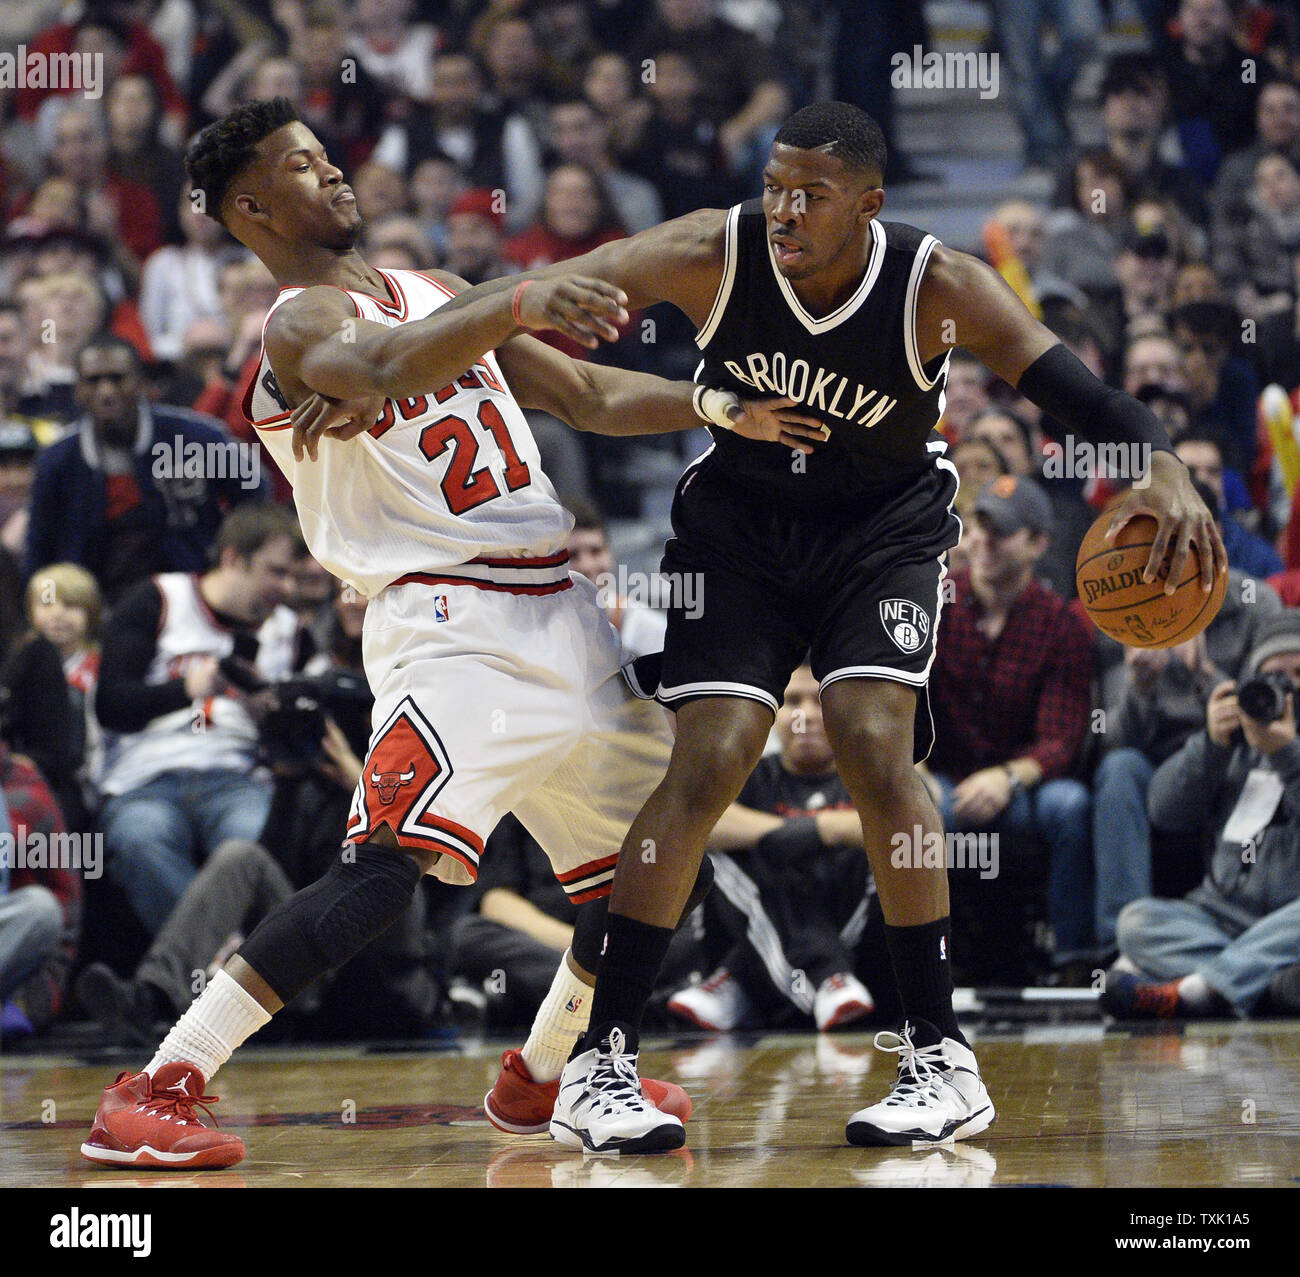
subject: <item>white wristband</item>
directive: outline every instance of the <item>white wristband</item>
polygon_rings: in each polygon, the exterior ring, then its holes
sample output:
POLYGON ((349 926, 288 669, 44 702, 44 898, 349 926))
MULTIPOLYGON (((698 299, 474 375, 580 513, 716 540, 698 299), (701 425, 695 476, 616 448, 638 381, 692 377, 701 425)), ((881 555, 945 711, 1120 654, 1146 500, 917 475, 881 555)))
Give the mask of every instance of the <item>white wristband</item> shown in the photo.
POLYGON ((739 397, 732 392, 700 386, 696 386, 693 396, 693 406, 696 413, 702 420, 726 430, 731 430, 735 427, 728 413, 729 408, 741 406, 739 397))

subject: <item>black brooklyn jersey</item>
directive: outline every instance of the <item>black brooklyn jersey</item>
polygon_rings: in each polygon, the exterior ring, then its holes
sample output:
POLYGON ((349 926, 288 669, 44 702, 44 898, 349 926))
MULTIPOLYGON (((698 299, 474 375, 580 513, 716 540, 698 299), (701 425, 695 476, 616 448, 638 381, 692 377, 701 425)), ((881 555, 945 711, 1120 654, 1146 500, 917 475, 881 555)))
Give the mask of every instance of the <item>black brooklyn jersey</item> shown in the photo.
POLYGON ((760 198, 733 207, 728 214, 724 276, 713 307, 696 340, 704 354, 696 382, 753 397, 788 395, 829 425, 832 436, 811 455, 795 461, 790 451, 714 429, 716 467, 742 488, 799 509, 856 509, 914 481, 933 464, 943 445, 934 428, 942 412, 947 355, 921 366, 915 335, 916 298, 924 266, 937 239, 910 226, 873 220, 868 226, 872 242, 865 276, 851 297, 835 311, 819 319, 809 315, 774 262, 760 198))

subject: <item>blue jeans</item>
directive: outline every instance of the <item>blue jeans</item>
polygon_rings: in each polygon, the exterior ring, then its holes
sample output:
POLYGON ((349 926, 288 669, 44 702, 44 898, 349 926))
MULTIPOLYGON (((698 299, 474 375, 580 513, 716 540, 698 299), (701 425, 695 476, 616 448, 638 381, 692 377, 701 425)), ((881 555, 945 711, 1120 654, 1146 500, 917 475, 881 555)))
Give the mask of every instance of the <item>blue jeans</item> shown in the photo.
POLYGON ((1002 69, 1008 73, 1013 108, 1025 139, 1025 162, 1030 165, 1053 166, 1070 140, 1063 125, 1071 87, 1082 62, 1091 54, 1102 26, 1100 10, 1095 0, 993 0, 998 43, 1007 65, 999 70, 999 94, 1002 69), (1042 24, 1051 24, 1058 37, 1058 49, 1050 58, 1045 58, 1042 24))
POLYGON ((197 872, 197 865, 222 843, 233 838, 255 843, 260 839, 268 817, 271 799, 271 784, 239 771, 186 769, 161 774, 140 787, 109 799, 102 812, 109 871, 150 936, 155 936, 197 872))
POLYGON ((1295 901, 1263 917, 1241 932, 1191 900, 1142 899, 1125 906, 1118 919, 1119 949, 1145 976, 1163 983, 1197 972, 1242 1015, 1250 1014, 1275 972, 1300 961, 1300 901, 1295 901))
POLYGON ((64 926, 62 910, 57 899, 49 889, 40 885, 27 885, 0 896, 0 1003, 58 954, 64 926))
MULTIPOLYGON (((1049 851, 1048 916, 1055 938, 1055 962, 1061 963, 1095 954, 1091 817, 1092 797, 1087 787, 1074 779, 1054 779, 1029 790, 1018 788, 1004 811, 987 826, 1010 844, 1013 851, 1029 837, 1040 840, 1049 851)), ((978 827, 960 822, 952 815, 953 780, 936 775, 943 796, 939 808, 945 829, 955 832, 971 831, 978 827)))
POLYGON ((1107 953, 1117 947, 1116 922, 1121 909, 1131 902, 1151 894, 1151 829, 1147 807, 1147 796, 1155 765, 1139 750, 1121 747, 1105 755, 1094 777, 1093 845, 1096 882, 1096 936, 1099 947, 1107 953))

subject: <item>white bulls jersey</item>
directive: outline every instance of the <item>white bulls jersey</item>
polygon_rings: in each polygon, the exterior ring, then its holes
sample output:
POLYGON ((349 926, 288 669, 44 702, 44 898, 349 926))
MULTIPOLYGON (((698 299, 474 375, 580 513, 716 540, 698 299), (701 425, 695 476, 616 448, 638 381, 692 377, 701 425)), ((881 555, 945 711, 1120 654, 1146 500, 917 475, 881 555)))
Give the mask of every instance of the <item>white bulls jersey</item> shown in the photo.
MULTIPOLYGON (((572 523, 541 467, 536 443, 491 351, 453 382, 409 399, 390 400, 370 431, 345 444, 322 439, 317 461, 293 459, 288 408, 263 350, 260 367, 243 403, 245 413, 292 486, 302 531, 312 555, 332 573, 371 598, 398 579, 419 573, 442 580, 498 580, 504 572, 516 587, 553 583, 572 523), (539 559, 536 582, 522 561, 539 559)), ((359 317, 392 327, 424 318, 456 294, 420 271, 380 271, 391 295, 387 301, 348 290, 359 317)), ((283 288, 271 312, 303 288, 283 288)))

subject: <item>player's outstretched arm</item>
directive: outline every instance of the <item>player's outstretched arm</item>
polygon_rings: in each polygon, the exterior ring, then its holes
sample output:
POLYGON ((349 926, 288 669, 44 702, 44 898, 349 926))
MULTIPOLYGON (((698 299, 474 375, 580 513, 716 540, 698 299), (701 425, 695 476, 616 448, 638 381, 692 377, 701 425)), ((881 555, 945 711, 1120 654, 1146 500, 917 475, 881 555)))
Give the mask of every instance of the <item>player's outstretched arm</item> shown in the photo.
POLYGON ((1130 488, 1117 507, 1107 536, 1111 540, 1132 518, 1148 513, 1159 525, 1144 578, 1154 580, 1172 544, 1173 552, 1166 588, 1171 592, 1180 580, 1193 543, 1200 553, 1202 587, 1209 592, 1216 575, 1227 571, 1227 555, 1212 517, 1193 487, 1187 469, 1174 455, 1166 432, 1146 406, 1101 382, 1049 329, 1034 318, 998 273, 973 256, 940 247, 932 253, 918 294, 917 339, 923 364, 956 345, 962 346, 1047 413, 1087 441, 1098 444, 1137 445, 1149 454, 1146 486, 1130 488))
POLYGON ((704 209, 676 218, 625 238, 609 242, 584 255, 537 270, 538 278, 573 272, 602 279, 623 290, 629 309, 637 310, 661 301, 673 304, 701 327, 706 320, 720 286, 725 262, 726 210, 704 209))
MULTIPOLYGON (((614 285, 568 273, 543 279, 513 278, 466 289, 425 319, 392 328, 358 317, 347 294, 334 288, 313 286, 274 311, 265 333, 265 347, 281 389, 292 404, 299 404, 314 392, 338 401, 376 396, 401 398, 417 395, 459 376, 485 353, 522 329, 556 329, 591 347, 618 337, 616 324, 627 321, 624 295, 614 285)), ((299 423, 295 421, 295 455, 301 457, 299 423)), ((314 457, 314 438, 307 437, 308 451, 314 457)))
MULTIPOLYGON (((580 430, 612 436, 638 435, 677 432, 705 424, 694 408, 695 386, 689 382, 671 382, 655 376, 571 359, 537 339, 520 335, 498 349, 497 358, 514 395, 522 406, 548 412, 580 430)), ((726 396, 734 402, 719 424, 748 438, 811 452, 814 443, 824 441, 827 430, 816 417, 801 410, 789 399, 743 401, 734 396, 726 396)))

